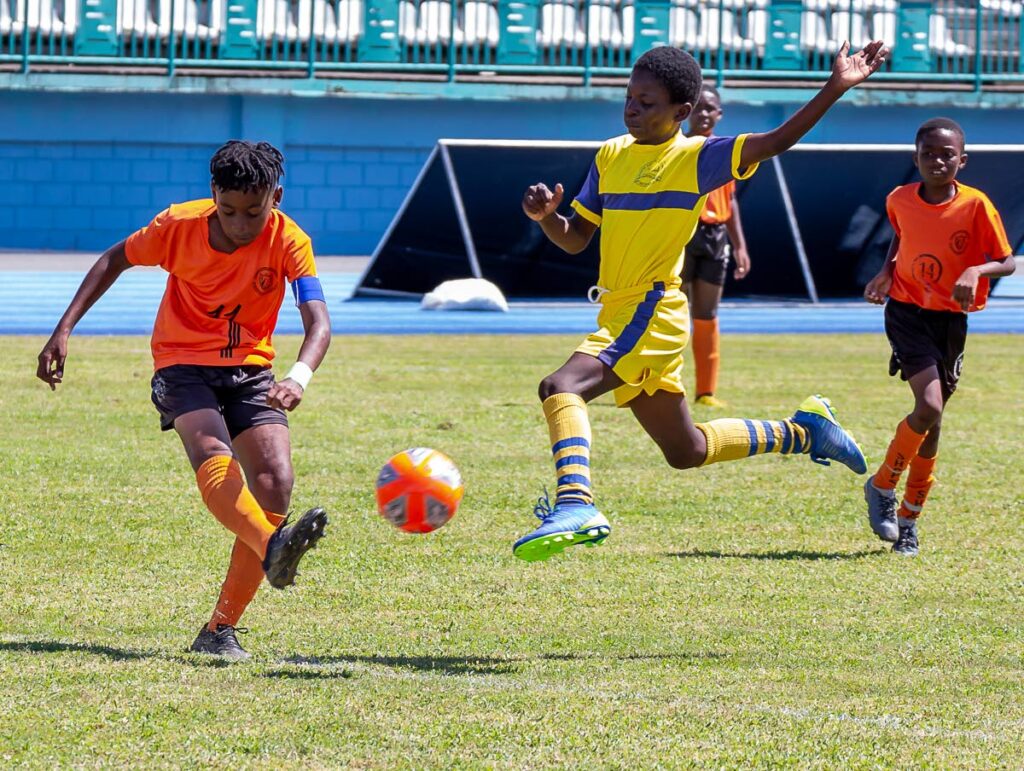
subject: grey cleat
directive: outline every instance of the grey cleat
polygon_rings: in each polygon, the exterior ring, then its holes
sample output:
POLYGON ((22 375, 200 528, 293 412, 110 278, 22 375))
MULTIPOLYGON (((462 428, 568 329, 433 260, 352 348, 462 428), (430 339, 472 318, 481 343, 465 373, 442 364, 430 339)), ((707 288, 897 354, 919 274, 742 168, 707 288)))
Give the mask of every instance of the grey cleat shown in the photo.
POLYGON ((189 651, 210 655, 218 656, 231 661, 240 661, 250 659, 250 654, 243 649, 237 639, 236 631, 243 631, 229 625, 219 624, 216 631, 211 631, 204 625, 192 645, 189 651))
POLYGON ((899 531, 898 538, 892 548, 892 551, 901 555, 909 557, 916 556, 919 550, 919 545, 916 524, 916 520, 910 519, 899 517, 899 531))
POLYGON ((323 535, 327 520, 327 515, 323 508, 317 507, 307 511, 292 525, 287 520, 271 535, 263 565, 268 582, 274 587, 280 589, 293 585, 299 561, 308 550, 314 547, 323 535))
POLYGON ((897 505, 895 491, 880 490, 873 485, 873 476, 865 482, 864 489, 865 502, 867 502, 869 522, 872 530, 880 539, 889 542, 896 542, 899 536, 900 529, 897 522, 897 505))

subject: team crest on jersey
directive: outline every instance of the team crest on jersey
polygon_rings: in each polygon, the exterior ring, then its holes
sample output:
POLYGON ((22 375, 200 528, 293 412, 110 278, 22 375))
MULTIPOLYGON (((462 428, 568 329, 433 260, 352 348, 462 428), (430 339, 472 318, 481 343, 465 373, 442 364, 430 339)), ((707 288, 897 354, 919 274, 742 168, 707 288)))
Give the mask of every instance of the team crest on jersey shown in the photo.
POLYGON ((275 287, 277 283, 277 276, 275 271, 270 268, 261 268, 255 273, 253 285, 254 289, 260 294, 266 294, 272 291, 275 287))
POLYGON ((913 261, 912 274, 916 280, 922 283, 937 283, 941 278, 943 271, 943 267, 941 262, 935 255, 927 254, 921 254, 913 261))
POLYGON ((648 187, 661 179, 665 164, 664 161, 654 160, 646 163, 641 166, 632 184, 644 187, 648 187))
POLYGON ((952 236, 949 244, 950 248, 955 254, 960 255, 966 251, 970 237, 968 231, 964 230, 960 230, 955 232, 952 236))

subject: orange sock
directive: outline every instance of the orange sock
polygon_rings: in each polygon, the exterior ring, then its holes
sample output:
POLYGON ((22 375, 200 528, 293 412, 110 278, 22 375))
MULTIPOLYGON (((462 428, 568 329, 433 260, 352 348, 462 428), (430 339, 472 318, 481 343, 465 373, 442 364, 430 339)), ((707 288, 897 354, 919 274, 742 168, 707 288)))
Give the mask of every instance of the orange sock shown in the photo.
POLYGON ((903 499, 899 512, 899 516, 908 519, 915 519, 920 515, 929 492, 935 480, 933 473, 937 460, 937 456, 929 458, 917 456, 909 463, 909 472, 903 499))
MULTIPOLYGON (((264 578, 262 561, 241 539, 236 539, 232 550, 230 563, 215 610, 208 627, 212 631, 216 631, 217 626, 221 624, 236 626, 245 610, 254 597, 264 578)), ((277 527, 284 521, 285 516, 270 512, 265 512, 265 516, 271 524, 277 527)))
POLYGON ((719 327, 718 318, 708 319, 692 319, 693 333, 692 345, 696 374, 696 396, 715 393, 717 388, 720 355, 719 350, 719 327))
POLYGON ((894 489, 908 464, 916 455, 927 434, 917 434, 909 425, 905 418, 898 426, 894 438, 890 444, 884 462, 879 468, 872 481, 876 488, 890 490, 894 489))
POLYGON ((196 472, 198 486, 205 503, 214 516, 262 560, 270 537, 276 528, 269 520, 244 482, 240 465, 231 456, 215 456, 204 462, 196 472))

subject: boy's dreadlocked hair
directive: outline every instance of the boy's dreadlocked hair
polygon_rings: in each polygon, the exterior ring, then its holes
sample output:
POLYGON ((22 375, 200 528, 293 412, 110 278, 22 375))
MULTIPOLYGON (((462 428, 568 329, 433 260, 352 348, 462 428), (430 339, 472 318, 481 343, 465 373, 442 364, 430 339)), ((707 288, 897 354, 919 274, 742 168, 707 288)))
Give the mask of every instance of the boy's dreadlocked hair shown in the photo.
POLYGON ((283 174, 283 154, 268 142, 255 143, 241 140, 230 140, 217 150, 210 162, 210 171, 213 184, 220 190, 245 192, 271 190, 277 187, 280 178, 283 174))
POLYGON ((702 83, 702 75, 700 67, 691 55, 680 49, 669 46, 662 46, 647 50, 636 62, 633 68, 647 71, 666 88, 673 104, 696 104, 700 95, 702 83))

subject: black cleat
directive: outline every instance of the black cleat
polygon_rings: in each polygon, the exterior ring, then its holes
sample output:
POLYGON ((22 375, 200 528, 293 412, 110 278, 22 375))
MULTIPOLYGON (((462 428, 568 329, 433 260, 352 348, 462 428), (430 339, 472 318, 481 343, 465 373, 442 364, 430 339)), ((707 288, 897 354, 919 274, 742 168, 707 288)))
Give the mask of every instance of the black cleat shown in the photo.
POLYGON ((238 641, 236 631, 246 632, 244 629, 238 630, 233 626, 222 624, 218 624, 216 631, 211 631, 204 625, 196 639, 191 646, 190 651, 209 655, 219 656, 232 661, 242 661, 251 658, 250 654, 243 649, 238 641))
POLYGON ((294 584, 298 564, 304 554, 315 545, 322 536, 328 519, 325 510, 319 506, 306 511, 294 524, 289 524, 287 518, 271 536, 262 565, 268 581, 273 587, 281 589, 294 584))
POLYGON ((916 524, 916 520, 899 517, 899 532, 897 540, 892 547, 892 551, 901 555, 910 557, 918 555, 919 545, 916 524))

